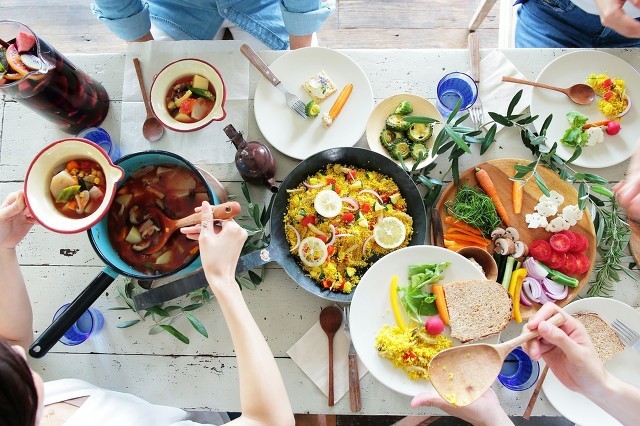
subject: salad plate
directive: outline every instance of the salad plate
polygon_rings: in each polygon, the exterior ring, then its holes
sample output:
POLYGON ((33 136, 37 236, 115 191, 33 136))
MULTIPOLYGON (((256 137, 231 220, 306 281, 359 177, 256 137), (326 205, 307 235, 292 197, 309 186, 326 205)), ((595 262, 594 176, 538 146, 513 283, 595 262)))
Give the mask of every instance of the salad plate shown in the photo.
MULTIPOLYGON (((584 396, 566 388, 550 370, 541 388, 551 403, 564 417, 577 424, 584 426, 619 425, 620 423, 584 396)), ((640 312, 626 304, 618 300, 607 298, 594 297, 578 300, 566 306, 565 310, 571 314, 584 311, 597 313, 604 321, 610 324, 617 319, 623 322, 633 329, 640 332, 640 312)), ((640 370, 638 366, 638 353, 629 348, 616 355, 605 363, 605 368, 613 375, 635 386, 640 388, 640 370)))
MULTIPOLYGON (((615 136, 605 134, 604 142, 593 146, 584 146, 579 158, 574 161, 573 165, 589 168, 600 168, 613 166, 627 160, 635 150, 637 143, 637 136, 640 132, 640 109, 636 100, 640 101, 640 74, 629 64, 616 56, 596 50, 583 50, 569 53, 559 57, 546 66, 535 81, 561 87, 568 87, 577 83, 585 83, 589 74, 606 74, 613 78, 619 78, 625 81, 626 93, 632 102, 629 111, 622 117, 620 132, 615 136)), ((590 105, 578 105, 561 93, 534 87, 532 91, 531 104, 531 114, 540 116, 534 125, 541 126, 547 116, 553 114, 553 119, 547 131, 546 143, 549 147, 558 142, 557 154, 564 160, 568 160, 574 152, 573 147, 563 145, 559 140, 570 126, 565 114, 571 111, 576 111, 588 117, 590 123, 607 119, 597 108, 598 96, 590 105)))
MULTIPOLYGON (((408 266, 448 261, 452 263, 444 272, 444 279, 437 284, 443 284, 451 281, 484 279, 484 275, 467 259, 459 254, 446 249, 434 246, 421 245, 404 248, 391 253, 378 260, 365 274, 356 288, 351 303, 350 324, 353 343, 360 359, 375 378, 389 388, 402 394, 413 396, 422 392, 435 391, 429 380, 411 380, 402 368, 395 368, 391 361, 378 355, 375 343, 376 336, 384 325, 395 325, 396 323, 390 303, 390 284, 394 276, 398 276, 398 287, 407 285, 408 266)), ((491 343, 499 343, 499 333, 481 341, 491 343)), ((445 327, 444 335, 449 337, 449 327, 445 327)), ((457 340, 453 339, 454 345, 461 345, 457 340)))
POLYGON ((274 148, 286 155, 299 160, 303 160, 316 153, 331 148, 354 146, 363 135, 369 114, 373 108, 373 93, 369 80, 360 66, 347 56, 334 50, 316 47, 311 47, 291 51, 281 56, 268 66, 280 80, 285 89, 297 96, 306 104, 311 99, 301 85, 312 76, 324 70, 336 87, 336 91, 319 104, 321 111, 318 117, 302 119, 288 106, 282 93, 262 76, 255 91, 254 107, 256 120, 261 132, 274 148), (349 83, 353 84, 353 90, 340 113, 329 128, 322 125, 322 114, 328 112, 343 88, 349 83))

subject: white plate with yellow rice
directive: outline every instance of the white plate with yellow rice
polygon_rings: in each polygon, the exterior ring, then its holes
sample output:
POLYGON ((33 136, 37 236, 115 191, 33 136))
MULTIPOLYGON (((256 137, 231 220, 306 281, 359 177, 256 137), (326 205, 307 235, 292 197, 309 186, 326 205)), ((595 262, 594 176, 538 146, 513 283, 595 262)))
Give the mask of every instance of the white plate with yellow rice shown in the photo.
MULTIPOLYGON (((628 63, 616 56, 601 51, 591 50, 583 50, 569 53, 559 57, 546 66, 535 81, 561 87, 569 87, 578 83, 585 83, 591 74, 605 74, 613 78, 624 80, 626 92, 631 101, 631 107, 621 120, 621 131, 615 136, 605 134, 604 142, 596 145, 583 147, 581 155, 572 164, 588 168, 596 168, 609 167, 623 162, 632 155, 637 145, 637 139, 640 132, 640 108, 637 103, 640 99, 640 74, 628 63)), ((599 96, 589 105, 579 105, 573 102, 564 94, 540 88, 533 88, 531 100, 531 114, 540 116, 534 124, 538 130, 548 115, 553 114, 553 119, 547 131, 546 144, 550 147, 557 142, 557 154, 565 160, 569 159, 574 151, 573 147, 563 145, 559 140, 570 126, 565 115, 571 111, 576 111, 588 117, 590 123, 607 119, 598 108, 599 96)))
MULTIPOLYGON (((466 258, 450 250, 434 246, 421 245, 403 248, 387 255, 376 262, 364 275, 355 290, 351 304, 350 319, 351 334, 355 348, 360 359, 375 378, 389 388, 403 394, 411 396, 427 391, 435 391, 427 379, 412 380, 402 368, 396 368, 390 360, 379 356, 376 346, 376 337, 383 326, 396 324, 390 301, 390 284, 394 275, 399 277, 398 286, 407 285, 408 266, 429 263, 452 262, 444 273, 444 279, 437 284, 441 284, 452 281, 484 279, 484 275, 466 258)), ((499 343, 499 334, 484 340, 489 343, 499 343)), ((449 337, 449 328, 445 327, 444 335, 449 337)), ((457 340, 453 339, 453 347, 460 344, 457 340)))

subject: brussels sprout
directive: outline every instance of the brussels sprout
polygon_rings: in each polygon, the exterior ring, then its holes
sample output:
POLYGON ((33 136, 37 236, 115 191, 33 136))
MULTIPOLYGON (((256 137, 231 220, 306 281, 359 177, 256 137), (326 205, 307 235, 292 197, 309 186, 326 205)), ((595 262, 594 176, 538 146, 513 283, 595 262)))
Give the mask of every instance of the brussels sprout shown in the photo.
POLYGON ((427 154, 427 149, 425 145, 421 143, 414 143, 411 149, 411 156, 415 161, 423 160, 426 158, 427 154))
POLYGON ((408 140, 405 138, 398 138, 395 143, 390 153, 393 158, 397 159, 399 154, 403 159, 409 158, 411 151, 411 147, 408 140))
POLYGON ((394 113, 395 114, 407 115, 413 112, 413 108, 411 104, 407 101, 405 100, 400 103, 396 109, 394 113))
POLYGON ((407 135, 410 140, 414 142, 423 142, 427 140, 431 137, 432 133, 432 125, 430 124, 416 123, 412 123, 407 133, 407 135))
POLYGON ((309 117, 313 118, 317 116, 320 112, 320 108, 314 100, 311 100, 306 104, 305 109, 305 114, 309 117))
POLYGON ((403 116, 399 114, 393 114, 388 117, 386 121, 386 129, 399 132, 403 132, 409 129, 412 123, 405 121, 403 116))

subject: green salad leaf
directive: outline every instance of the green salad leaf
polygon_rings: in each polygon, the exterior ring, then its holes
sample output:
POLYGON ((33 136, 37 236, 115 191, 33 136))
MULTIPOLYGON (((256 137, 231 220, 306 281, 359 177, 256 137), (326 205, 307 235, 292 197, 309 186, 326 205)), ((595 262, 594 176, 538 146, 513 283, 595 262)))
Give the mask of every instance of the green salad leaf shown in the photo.
POLYGON ((588 133, 581 128, 588 122, 588 117, 576 111, 571 111, 566 114, 566 117, 571 127, 566 130, 560 141, 565 145, 574 147, 578 146, 582 147, 588 142, 588 133))
POLYGON ((436 283, 444 278, 443 272, 450 264, 450 262, 443 262, 436 264, 431 264, 413 265, 409 266, 408 275, 409 283, 406 287, 401 287, 397 290, 401 295, 401 301, 404 308, 410 318, 415 322, 422 323, 422 316, 429 316, 437 314, 437 308, 434 303, 436 297, 429 291, 430 287, 424 288, 429 285, 436 283))

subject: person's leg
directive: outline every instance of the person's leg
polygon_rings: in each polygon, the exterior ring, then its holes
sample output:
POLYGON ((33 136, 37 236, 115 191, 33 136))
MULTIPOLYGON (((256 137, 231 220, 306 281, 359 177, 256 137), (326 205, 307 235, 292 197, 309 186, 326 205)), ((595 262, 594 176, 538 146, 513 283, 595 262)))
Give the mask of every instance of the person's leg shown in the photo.
POLYGON ((599 16, 586 13, 575 5, 569 0, 527 0, 518 11, 518 19, 516 25, 515 41, 516 47, 533 48, 588 48, 593 47, 597 38, 601 33, 603 28, 600 23, 599 16))

